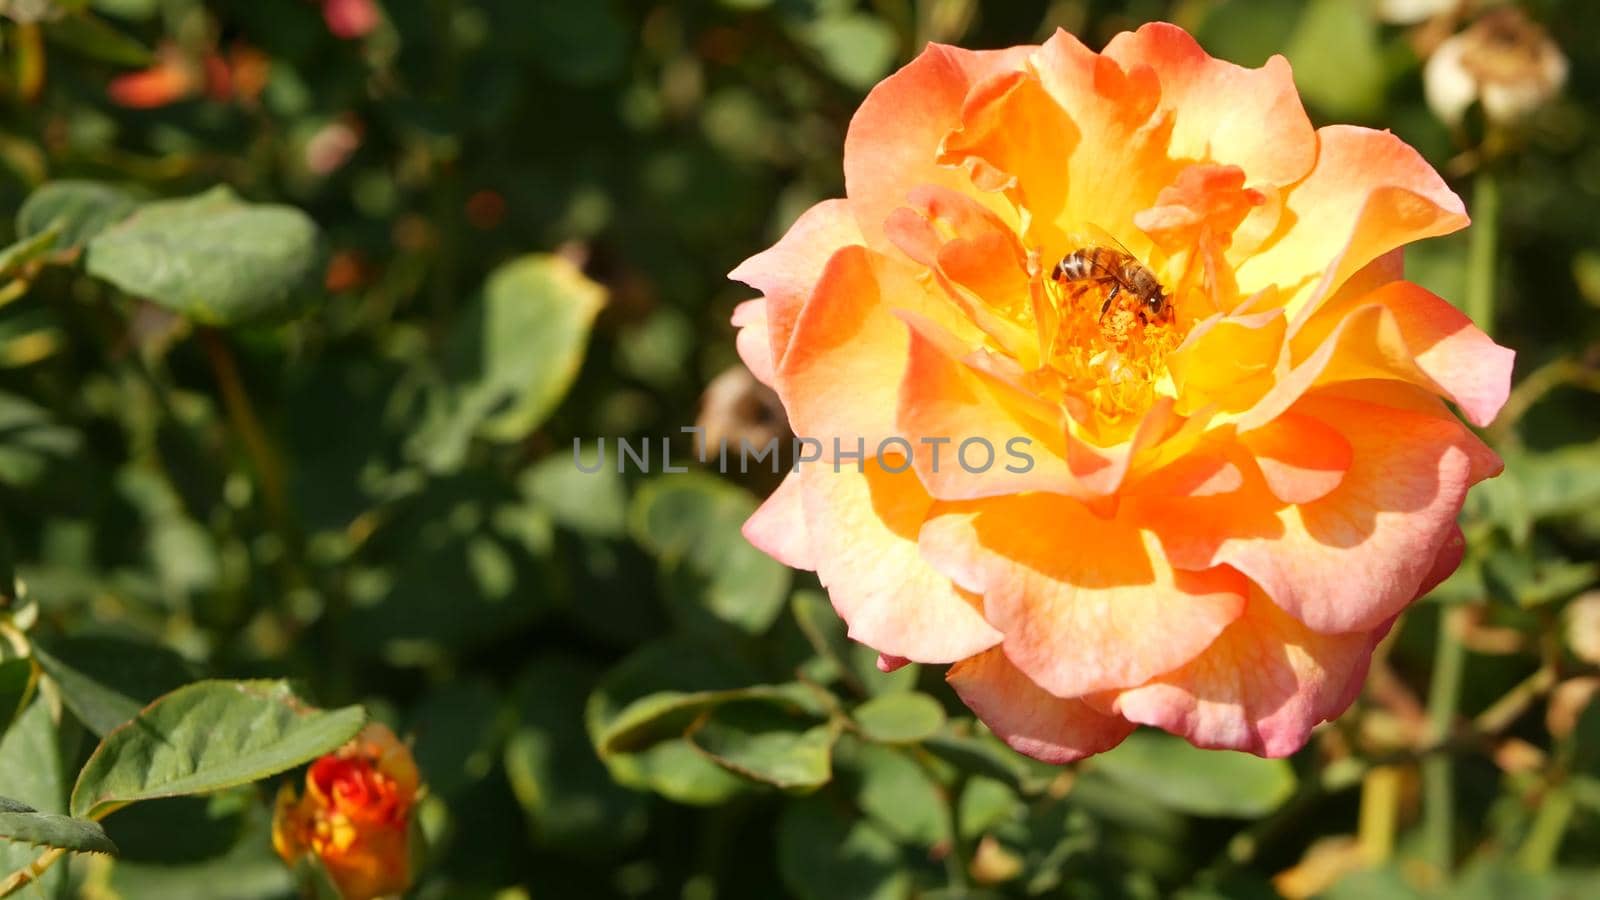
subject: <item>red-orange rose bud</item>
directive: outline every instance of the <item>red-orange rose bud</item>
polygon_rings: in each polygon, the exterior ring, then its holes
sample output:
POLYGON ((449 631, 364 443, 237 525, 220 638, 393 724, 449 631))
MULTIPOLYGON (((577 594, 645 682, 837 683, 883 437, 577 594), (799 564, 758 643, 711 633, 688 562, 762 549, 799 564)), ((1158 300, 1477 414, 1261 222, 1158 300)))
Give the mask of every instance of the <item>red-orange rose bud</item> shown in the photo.
POLYGON ((411 882, 409 837, 411 814, 418 795, 420 777, 412 754, 385 725, 373 723, 337 752, 318 758, 307 770, 305 794, 298 796, 293 786, 285 785, 278 795, 273 826, 274 847, 283 859, 292 866, 308 854, 316 856, 346 900, 363 900, 402 893, 411 882))

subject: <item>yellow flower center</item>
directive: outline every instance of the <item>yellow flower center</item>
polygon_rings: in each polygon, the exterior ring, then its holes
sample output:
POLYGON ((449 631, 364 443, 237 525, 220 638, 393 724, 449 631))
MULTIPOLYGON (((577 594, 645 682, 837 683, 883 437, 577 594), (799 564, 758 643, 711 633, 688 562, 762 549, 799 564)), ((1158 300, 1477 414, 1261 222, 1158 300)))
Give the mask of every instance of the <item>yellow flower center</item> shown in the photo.
POLYGON ((1041 368, 1035 375, 1040 394, 1091 414, 1093 430, 1112 440, 1122 439, 1159 395, 1173 396, 1176 392, 1166 366, 1167 355, 1182 343, 1187 328, 1180 325, 1169 296, 1162 311, 1155 312, 1125 283, 1084 279, 1059 282, 1045 275, 1045 293, 1049 303, 1041 339, 1041 368))

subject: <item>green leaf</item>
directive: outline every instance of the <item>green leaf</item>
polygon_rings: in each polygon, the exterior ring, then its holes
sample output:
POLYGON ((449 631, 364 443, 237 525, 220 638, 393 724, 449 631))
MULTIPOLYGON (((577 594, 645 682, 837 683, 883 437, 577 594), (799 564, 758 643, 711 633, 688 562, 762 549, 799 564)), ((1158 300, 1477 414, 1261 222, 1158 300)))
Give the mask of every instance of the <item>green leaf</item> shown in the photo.
POLYGON ((525 6, 526 24, 515 33, 525 37, 517 45, 517 49, 529 52, 533 61, 555 79, 573 85, 591 85, 611 80, 626 67, 629 27, 608 3, 532 3, 525 6))
POLYGON ((853 752, 841 754, 841 765, 849 768, 857 780, 856 800, 862 811, 875 820, 883 831, 901 843, 918 848, 929 848, 950 838, 950 808, 943 789, 923 766, 899 749, 869 744, 861 744, 851 748, 853 752))
POLYGON ((170 859, 132 860, 132 848, 124 841, 125 856, 118 859, 109 874, 111 895, 131 900, 277 900, 294 894, 293 873, 273 851, 270 830, 271 812, 259 802, 253 802, 244 808, 239 825, 224 818, 197 824, 201 827, 232 829, 220 846, 226 850, 174 865, 170 859))
POLYGON ((708 475, 693 473, 659 477, 638 490, 630 514, 631 530, 637 542, 658 558, 670 606, 689 627, 708 628, 705 616, 749 634, 764 634, 780 614, 793 576, 787 568, 751 545, 739 531, 758 504, 750 494, 729 483, 708 475))
POLYGON ((137 206, 137 199, 129 190, 101 182, 78 180, 60 180, 46 183, 32 192, 17 213, 16 230, 20 239, 40 237, 54 229, 58 231, 51 247, 52 251, 63 252, 81 248, 104 230, 132 214, 137 206))
POLYGON ((0 661, 0 735, 5 732, 25 706, 31 696, 35 680, 35 673, 33 662, 26 658, 13 658, 0 661))
POLYGON ((144 204, 126 219, 89 240, 87 270, 132 295, 142 297, 196 321, 214 325, 232 325, 287 317, 306 298, 312 276, 321 269, 319 228, 306 214, 289 206, 245 203, 228 187, 218 187, 193 197, 144 204))
MULTIPOLYGON (((0 795, 39 811, 58 814, 67 812, 67 776, 60 738, 48 703, 36 698, 21 714, 0 740, 0 795)), ((0 842, 0 872, 9 872, 31 863, 41 852, 26 845, 0 842)), ((67 897, 67 866, 55 866, 39 881, 37 892, 31 888, 22 896, 67 897)))
POLYGON ((821 795, 785 805, 777 826, 779 872, 788 890, 803 900, 897 900, 911 896, 911 874, 902 867, 899 852, 893 841, 869 820, 846 817, 821 795))
POLYGON ((943 761, 971 775, 985 776, 1004 783, 1024 795, 1037 795, 1063 774, 1061 769, 1024 756, 1012 750, 990 732, 971 733, 966 722, 953 722, 940 732, 924 740, 923 747, 943 761))
POLYGON ((839 732, 836 724, 828 723, 811 725, 770 705, 736 702, 720 707, 701 719, 687 736, 690 743, 719 765, 738 775, 786 790, 804 791, 817 789, 832 778, 832 748, 839 732))
POLYGON ((95 734, 102 737, 137 715, 141 709, 160 696, 192 680, 194 675, 187 663, 173 651, 154 645, 108 637, 84 637, 69 639, 34 648, 34 654, 44 672, 57 683, 67 707, 95 734))
POLYGON ((77 852, 88 852, 114 855, 119 851, 98 823, 82 819, 33 811, 0 811, 0 839, 42 847, 56 848, 77 852))
POLYGON ((123 66, 147 66, 154 58, 144 45, 97 17, 87 13, 79 13, 45 24, 44 31, 46 37, 55 43, 95 60, 123 66))
POLYGON ((451 471, 460 466, 473 435, 502 443, 520 440, 544 422, 567 393, 581 366, 593 320, 605 302, 605 290, 560 256, 534 254, 506 263, 491 273, 483 291, 469 307, 447 346, 446 372, 450 382, 447 412, 415 435, 413 449, 434 471, 451 471))
POLYGON ((0 519, 0 610, 7 609, 16 598, 17 586, 15 567, 15 550, 8 530, 3 519, 0 519))
MULTIPOLYGON (((582 471, 571 454, 563 449, 552 456, 539 461, 524 472, 518 482, 523 493, 549 514, 556 523, 581 534, 605 538, 620 538, 626 530, 628 499, 626 487, 614 461, 608 458, 609 465, 600 465, 598 471, 582 471)), ((588 448, 577 456, 585 468, 593 469, 600 460, 596 452, 588 448)))
POLYGON ((44 256, 53 248, 61 233, 63 227, 59 224, 53 224, 36 234, 22 239, 0 251, 0 278, 6 278, 28 263, 44 256))
POLYGON ((659 641, 637 651, 608 673, 590 695, 583 714, 590 740, 616 781, 631 787, 652 790, 679 802, 701 805, 717 804, 748 788, 750 784, 714 763, 682 737, 697 714, 721 702, 758 697, 772 690, 786 702, 800 703, 804 695, 792 688, 777 691, 776 686, 740 687, 759 680, 759 675, 719 654, 715 648, 682 638, 659 641))
POLYGON ((1507 472, 1499 481, 1513 478, 1522 490, 1521 503, 1527 515, 1536 520, 1574 515, 1588 511, 1600 504, 1600 442, 1584 445, 1573 445, 1552 452, 1536 454, 1510 454, 1506 460, 1507 472))
POLYGON ((1146 729, 1135 732, 1120 746, 1095 758, 1094 770, 1107 776, 1122 789, 1178 811, 1201 816, 1256 818, 1275 810, 1293 793, 1297 779, 1287 760, 1262 758, 1240 752, 1198 749, 1177 737, 1146 729))
POLYGON ((157 700, 130 722, 109 733, 84 766, 72 794, 71 811, 77 816, 97 819, 126 804, 146 799, 210 792, 264 778, 333 751, 354 736, 365 722, 365 710, 354 706, 331 711, 318 710, 303 703, 283 681, 204 681, 178 689, 157 700))
POLYGON ((1294 67, 1295 82, 1308 103, 1332 116, 1361 118, 1374 116, 1382 110, 1387 77, 1378 34, 1378 23, 1367 8, 1343 0, 1312 0, 1306 7, 1284 53, 1294 67))
POLYGON ((645 798, 614 783, 583 732, 582 721, 586 696, 598 675, 590 666, 575 660, 555 658, 536 661, 523 675, 519 688, 519 724, 505 747, 505 769, 515 795, 529 819, 535 839, 543 846, 591 850, 596 847, 623 845, 639 837, 647 824, 645 798))
POLYGON ((944 708, 933 697, 918 693, 884 694, 869 700, 857 707, 851 714, 862 735, 870 740, 882 743, 910 743, 922 740, 936 733, 945 723, 944 708))
POLYGON ((862 12, 826 16, 800 29, 800 36, 819 56, 824 68, 846 85, 864 91, 882 79, 894 63, 898 47, 898 40, 892 27, 877 17, 862 12))
POLYGON ((81 442, 78 432, 57 423, 49 411, 22 397, 0 391, 0 484, 24 485, 33 482, 45 473, 53 463, 64 461, 79 449, 81 442))

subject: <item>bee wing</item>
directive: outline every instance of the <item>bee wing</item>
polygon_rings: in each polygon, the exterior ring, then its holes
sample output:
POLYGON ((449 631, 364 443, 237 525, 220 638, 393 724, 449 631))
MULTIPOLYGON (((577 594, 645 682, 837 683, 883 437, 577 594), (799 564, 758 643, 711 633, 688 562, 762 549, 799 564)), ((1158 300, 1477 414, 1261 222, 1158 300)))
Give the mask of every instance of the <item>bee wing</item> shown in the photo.
POLYGON ((1093 244, 1116 248, 1128 256, 1138 260, 1138 256, 1131 251, 1121 240, 1102 227, 1091 222, 1086 222, 1081 225, 1081 232, 1068 233, 1069 239, 1075 242, 1082 241, 1082 246, 1093 244))

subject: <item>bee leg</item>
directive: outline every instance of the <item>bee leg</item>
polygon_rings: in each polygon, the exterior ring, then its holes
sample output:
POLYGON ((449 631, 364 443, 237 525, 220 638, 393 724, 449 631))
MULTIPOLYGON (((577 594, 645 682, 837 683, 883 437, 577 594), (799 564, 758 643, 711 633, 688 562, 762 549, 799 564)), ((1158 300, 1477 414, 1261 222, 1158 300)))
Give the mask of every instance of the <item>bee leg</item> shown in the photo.
POLYGON ((1111 281, 1112 287, 1108 294, 1106 299, 1103 303, 1099 315, 1102 319, 1116 299, 1120 291, 1120 283, 1114 279, 1111 281))

